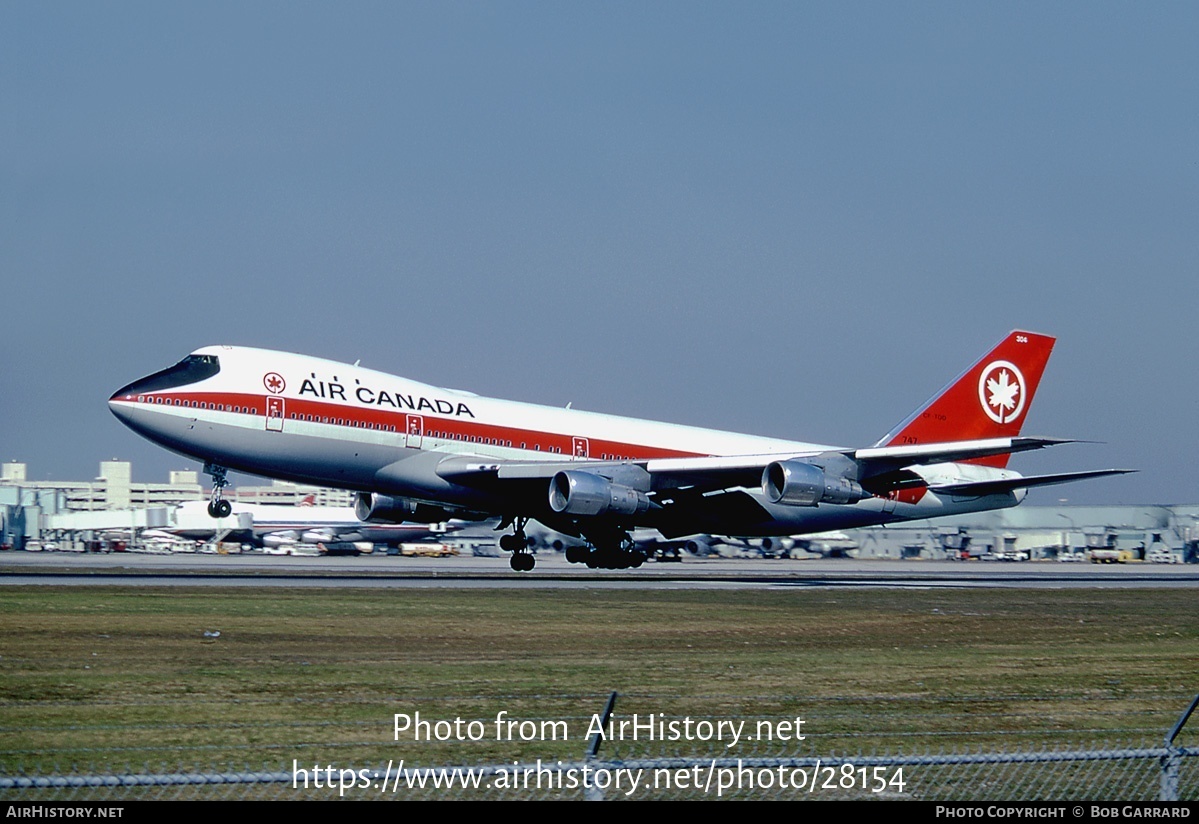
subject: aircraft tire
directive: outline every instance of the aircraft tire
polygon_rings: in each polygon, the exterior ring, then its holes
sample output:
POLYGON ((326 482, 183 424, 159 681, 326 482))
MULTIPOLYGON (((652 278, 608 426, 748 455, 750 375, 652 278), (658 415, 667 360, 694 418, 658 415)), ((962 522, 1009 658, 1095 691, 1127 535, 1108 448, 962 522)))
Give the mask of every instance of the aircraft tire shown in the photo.
POLYGON ((525 572, 533 570, 536 563, 536 559, 532 554, 524 552, 515 552, 510 559, 510 566, 514 571, 525 572))

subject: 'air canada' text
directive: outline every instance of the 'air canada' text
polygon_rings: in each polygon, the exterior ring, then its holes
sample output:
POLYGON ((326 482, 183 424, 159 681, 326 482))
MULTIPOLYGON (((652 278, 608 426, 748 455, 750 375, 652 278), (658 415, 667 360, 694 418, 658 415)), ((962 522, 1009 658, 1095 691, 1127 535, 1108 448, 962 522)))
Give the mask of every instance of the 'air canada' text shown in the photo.
MULTIPOLYGON (((358 385, 353 388, 353 394, 359 403, 377 406, 389 406, 396 409, 421 410, 444 415, 476 417, 465 403, 436 398, 431 399, 421 396, 402 393, 397 391, 375 390, 365 386, 358 385)), ((299 396, 310 395, 318 398, 347 400, 346 387, 339 383, 336 376, 329 382, 317 379, 314 373, 310 378, 304 378, 299 392, 299 396)))

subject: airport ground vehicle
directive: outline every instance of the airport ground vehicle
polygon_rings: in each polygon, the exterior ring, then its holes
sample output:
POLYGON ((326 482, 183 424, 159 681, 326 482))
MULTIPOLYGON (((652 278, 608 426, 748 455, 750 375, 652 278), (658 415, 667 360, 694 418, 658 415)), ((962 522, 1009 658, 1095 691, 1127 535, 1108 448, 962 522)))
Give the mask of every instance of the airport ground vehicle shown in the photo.
POLYGON ((1090 550, 1089 554, 1091 563, 1102 563, 1106 564, 1117 563, 1122 564, 1127 563, 1135 559, 1134 553, 1130 550, 1111 548, 1098 548, 1090 550))

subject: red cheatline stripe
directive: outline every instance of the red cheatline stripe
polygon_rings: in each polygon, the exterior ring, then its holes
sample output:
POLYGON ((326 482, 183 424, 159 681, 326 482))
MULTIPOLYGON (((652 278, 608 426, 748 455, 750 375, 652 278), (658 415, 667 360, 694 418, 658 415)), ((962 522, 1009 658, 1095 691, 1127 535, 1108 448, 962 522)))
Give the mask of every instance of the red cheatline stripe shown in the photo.
MULTIPOLYGON (((420 417, 423 422, 422 437, 469 443, 506 446, 533 451, 540 447, 539 454, 561 455, 564 459, 573 456, 575 436, 488 424, 474 420, 447 418, 421 413, 346 406, 307 399, 285 398, 284 403, 284 421, 296 419, 371 431, 386 431, 401 435, 406 433, 409 417, 420 417)), ((233 412, 236 408, 254 411, 249 413, 265 417, 268 396, 237 393, 204 392, 200 393, 157 393, 125 398, 152 406, 169 405, 173 408, 233 412)), ((596 459, 648 459, 678 457, 697 457, 705 454, 586 437, 589 458, 596 459)))

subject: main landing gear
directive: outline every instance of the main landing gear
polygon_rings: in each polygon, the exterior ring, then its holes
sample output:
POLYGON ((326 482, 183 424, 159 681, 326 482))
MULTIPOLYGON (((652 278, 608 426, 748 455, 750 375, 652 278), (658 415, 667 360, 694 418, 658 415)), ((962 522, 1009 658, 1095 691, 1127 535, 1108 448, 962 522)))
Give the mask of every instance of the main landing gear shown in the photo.
POLYGON ((221 497, 222 490, 228 485, 226 468, 212 464, 206 462, 203 471, 213 478, 213 486, 212 495, 207 510, 210 517, 220 519, 228 517, 232 511, 232 505, 221 497))
POLYGON ((524 529, 529 519, 527 518, 519 517, 514 519, 516 524, 516 528, 513 534, 506 534, 500 537, 499 544, 501 549, 512 554, 510 565, 514 571, 530 571, 534 569, 536 562, 528 543, 528 539, 524 529))
POLYGON ((583 563, 593 569, 620 569, 639 568, 646 560, 645 552, 637 548, 628 534, 623 532, 615 532, 610 534, 586 536, 592 546, 569 546, 566 551, 566 560, 571 563, 583 563))

